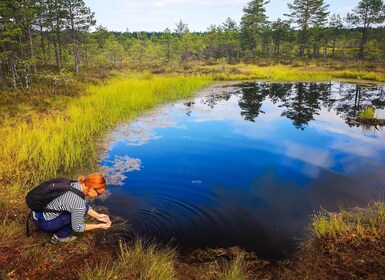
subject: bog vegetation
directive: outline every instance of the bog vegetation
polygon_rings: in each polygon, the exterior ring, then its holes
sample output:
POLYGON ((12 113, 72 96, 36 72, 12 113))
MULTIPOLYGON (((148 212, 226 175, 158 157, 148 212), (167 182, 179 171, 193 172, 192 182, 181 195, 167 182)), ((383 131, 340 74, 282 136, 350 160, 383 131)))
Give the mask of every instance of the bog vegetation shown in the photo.
POLYGON ((364 62, 381 68, 385 59, 385 30, 383 26, 385 11, 383 0, 357 0, 356 7, 348 14, 336 14, 331 12, 323 0, 294 0, 288 4, 289 13, 271 22, 266 15, 266 6, 269 0, 252 0, 243 8, 243 16, 239 24, 229 17, 222 25, 210 25, 205 32, 190 32, 187 24, 180 20, 173 29, 168 28, 161 32, 120 32, 108 31, 106 27, 96 25, 95 15, 85 4, 83 0, 24 0, 20 1, 2 0, 0 6, 0 85, 4 88, 27 88, 37 82, 47 84, 53 87, 67 82, 73 74, 86 73, 88 69, 103 68, 118 68, 124 66, 139 68, 150 68, 158 72, 174 69, 184 69, 194 62, 209 64, 216 63, 256 63, 268 65, 277 63, 295 65, 310 61, 336 65, 345 65, 360 59, 359 68, 364 62))
POLYGON ((42 180, 59 175, 68 174, 83 166, 93 166, 97 156, 95 141, 103 131, 160 103, 189 96, 214 80, 268 79, 277 80, 328 80, 338 78, 349 78, 384 82, 385 40, 385 7, 382 0, 358 0, 354 9, 346 15, 333 14, 323 0, 294 0, 289 3, 289 13, 272 22, 266 15, 267 0, 252 0, 243 8, 243 16, 239 24, 229 17, 221 26, 210 25, 205 32, 190 32, 187 24, 180 20, 173 28, 158 32, 114 32, 96 24, 95 15, 82 0, 1 0, 0 5, 0 259, 0 279, 64 279, 69 277, 85 279, 178 279, 257 279, 296 279, 318 275, 321 280, 336 277, 341 279, 372 278, 383 276, 385 251, 384 204, 374 204, 364 211, 345 211, 340 214, 322 213, 314 217, 311 238, 302 251, 291 260, 266 270, 266 265, 244 253, 234 254, 229 260, 218 262, 213 260, 192 265, 180 261, 176 252, 171 249, 165 250, 138 242, 130 246, 122 245, 117 256, 96 246, 91 234, 86 233, 80 242, 59 248, 45 246, 46 235, 37 233, 30 239, 23 237, 26 208, 23 198, 26 190, 42 180), (351 252, 357 252, 357 258, 351 258, 351 252), (129 73, 121 74, 128 67, 129 73), (341 259, 346 260, 341 268, 341 259))

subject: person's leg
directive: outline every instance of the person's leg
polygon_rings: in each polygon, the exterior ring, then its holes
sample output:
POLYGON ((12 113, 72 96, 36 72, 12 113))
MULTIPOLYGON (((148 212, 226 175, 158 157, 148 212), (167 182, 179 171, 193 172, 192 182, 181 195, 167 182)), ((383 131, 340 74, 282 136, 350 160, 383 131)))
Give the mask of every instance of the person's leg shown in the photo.
POLYGON ((55 235, 60 238, 64 238, 70 236, 73 230, 72 231, 71 218, 71 214, 67 213, 63 214, 62 214, 58 217, 55 219, 60 219, 57 223, 62 226, 56 230, 55 235))
POLYGON ((71 214, 69 213, 63 213, 56 218, 52 220, 47 221, 43 220, 35 221, 34 222, 37 226, 40 229, 47 232, 51 232, 55 233, 57 237, 62 238, 69 236, 72 232, 71 219, 71 214))

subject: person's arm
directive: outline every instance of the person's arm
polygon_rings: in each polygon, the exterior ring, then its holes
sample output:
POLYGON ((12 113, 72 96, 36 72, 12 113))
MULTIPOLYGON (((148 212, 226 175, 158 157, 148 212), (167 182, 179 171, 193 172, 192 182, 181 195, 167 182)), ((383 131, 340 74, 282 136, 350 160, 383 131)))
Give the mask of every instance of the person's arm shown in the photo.
POLYGON ((106 223, 94 224, 85 224, 85 231, 89 231, 98 229, 102 229, 106 230, 106 229, 110 228, 111 225, 111 221, 110 221, 106 223))
POLYGON ((96 211, 91 208, 90 207, 87 213, 87 215, 88 215, 101 222, 106 223, 110 222, 110 217, 109 219, 108 215, 102 214, 97 213, 96 211))
MULTIPOLYGON (((98 229, 106 229, 110 228, 111 224, 111 223, 107 215, 107 218, 102 215, 99 216, 99 215, 96 211, 92 210, 91 213, 95 218, 98 217, 102 219, 100 220, 105 220, 108 218, 108 221, 106 222, 101 223, 97 224, 84 224, 83 218, 84 219, 85 208, 75 208, 77 209, 72 209, 71 216, 72 229, 76 232, 81 232, 93 230, 98 229)), ((87 213, 87 215, 89 211, 90 213, 91 207, 87 213)))

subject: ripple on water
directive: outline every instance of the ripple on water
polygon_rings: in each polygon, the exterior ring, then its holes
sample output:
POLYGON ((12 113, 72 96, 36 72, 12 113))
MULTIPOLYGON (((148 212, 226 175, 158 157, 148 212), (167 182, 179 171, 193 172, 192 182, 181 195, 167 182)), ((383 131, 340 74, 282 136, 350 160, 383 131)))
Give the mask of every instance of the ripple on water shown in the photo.
POLYGON ((342 203, 351 206, 362 206, 375 196, 377 190, 384 191, 385 147, 385 131, 380 129, 364 130, 351 122, 358 110, 357 105, 365 106, 374 102, 380 113, 385 102, 382 88, 359 88, 360 86, 336 83, 295 83, 291 84, 249 83, 245 85, 212 88, 193 99, 163 106, 127 125, 120 126, 104 144, 105 150, 101 170, 107 174, 112 196, 100 203, 109 208, 112 214, 127 218, 134 233, 143 237, 152 237, 186 247, 224 247, 238 245, 257 252, 259 256, 276 257, 291 249, 304 234, 311 215, 322 207, 333 212, 342 203))

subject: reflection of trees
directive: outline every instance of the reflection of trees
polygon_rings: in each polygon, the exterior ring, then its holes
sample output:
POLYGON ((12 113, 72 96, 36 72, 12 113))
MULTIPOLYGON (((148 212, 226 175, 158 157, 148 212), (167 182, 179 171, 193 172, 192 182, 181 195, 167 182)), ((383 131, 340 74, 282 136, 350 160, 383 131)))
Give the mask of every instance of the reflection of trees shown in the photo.
MULTIPOLYGON (((364 106, 371 105, 377 109, 381 109, 385 108, 385 93, 383 88, 328 82, 330 83, 262 83, 249 83, 241 85, 238 90, 217 95, 213 94, 204 99, 202 103, 213 109, 219 102, 228 100, 233 96, 238 96, 238 104, 241 110, 240 114, 245 120, 254 122, 261 112, 263 113, 262 108, 263 101, 267 98, 275 104, 284 109, 281 115, 292 120, 295 127, 303 130, 314 117, 320 113, 321 105, 329 110, 335 110, 345 120, 348 125, 356 124, 356 120, 360 111, 364 106)), ((185 107, 191 107, 189 103, 185 107)))
POLYGON ((195 103, 194 101, 189 101, 182 104, 185 105, 186 109, 186 115, 190 117, 192 112, 192 109, 195 103))
POLYGON ((282 107, 285 107, 286 109, 282 114, 282 116, 285 116, 293 121, 294 126, 303 130, 310 120, 312 120, 314 115, 319 115, 318 111, 320 110, 320 100, 322 100, 322 92, 328 91, 326 84, 318 84, 312 83, 308 84, 302 83, 295 83, 291 90, 287 92, 283 99, 283 103, 282 107))
POLYGON ((230 99, 230 97, 236 92, 225 92, 227 93, 215 94, 210 94, 209 96, 202 100, 202 103, 206 105, 212 109, 221 101, 226 101, 230 99))
POLYGON ((269 89, 269 84, 265 83, 256 84, 252 87, 245 87, 239 92, 240 94, 238 103, 241 110, 241 115, 245 120, 254 122, 261 112, 264 113, 261 109, 263 101, 270 92, 269 89))
POLYGON ((385 106, 385 96, 383 88, 363 86, 364 85, 353 85, 341 84, 339 91, 340 98, 336 102, 335 110, 339 116, 340 114, 349 126, 357 125, 356 120, 359 115, 359 112, 365 107, 369 105, 374 106, 375 109, 383 109, 385 106))

